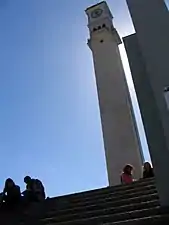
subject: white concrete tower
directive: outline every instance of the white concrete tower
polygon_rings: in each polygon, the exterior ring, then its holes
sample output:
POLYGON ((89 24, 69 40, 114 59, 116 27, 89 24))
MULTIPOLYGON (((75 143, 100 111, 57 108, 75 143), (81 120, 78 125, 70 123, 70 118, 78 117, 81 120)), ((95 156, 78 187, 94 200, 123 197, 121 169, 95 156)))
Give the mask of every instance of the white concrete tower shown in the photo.
POLYGON ((86 13, 88 17, 88 26, 90 34, 90 39, 88 40, 88 44, 92 52, 95 71, 98 94, 104 142, 109 184, 110 186, 115 185, 120 183, 120 174, 125 164, 131 164, 135 167, 135 172, 134 174, 135 178, 140 178, 142 171, 142 158, 134 126, 131 110, 131 103, 129 99, 129 92, 122 64, 118 45, 121 44, 121 40, 112 22, 112 15, 108 7, 107 3, 104 1, 86 9, 86 13))

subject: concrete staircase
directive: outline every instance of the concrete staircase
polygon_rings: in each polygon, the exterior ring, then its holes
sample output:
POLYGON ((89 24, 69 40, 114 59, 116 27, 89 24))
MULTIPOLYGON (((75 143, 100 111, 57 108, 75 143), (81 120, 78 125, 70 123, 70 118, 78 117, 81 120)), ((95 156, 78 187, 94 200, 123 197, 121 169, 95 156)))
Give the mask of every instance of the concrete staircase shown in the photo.
POLYGON ((153 179, 148 179, 144 180, 141 180, 130 185, 123 185, 112 187, 104 188, 96 190, 80 193, 48 199, 44 203, 34 204, 29 209, 12 214, 7 222, 6 216, 0 215, 1 223, 3 225, 17 225, 21 224, 26 225, 147 225, 156 224, 169 225, 169 213, 168 213, 160 208, 155 183, 153 179))

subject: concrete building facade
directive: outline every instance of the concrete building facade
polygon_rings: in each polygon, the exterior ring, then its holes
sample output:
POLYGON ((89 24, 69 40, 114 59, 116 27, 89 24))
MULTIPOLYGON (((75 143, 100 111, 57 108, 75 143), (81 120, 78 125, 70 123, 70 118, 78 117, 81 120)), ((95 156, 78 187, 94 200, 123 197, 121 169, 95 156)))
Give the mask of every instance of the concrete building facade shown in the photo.
POLYGON ((135 168, 135 178, 140 178, 142 171, 142 156, 133 121, 135 119, 132 115, 132 106, 129 97, 129 93, 118 46, 122 42, 112 22, 112 15, 106 2, 101 2, 85 10, 88 17, 88 25, 90 36, 88 41, 88 45, 92 51, 98 94, 101 118, 104 142, 109 184, 112 185, 120 184, 120 175, 125 164, 132 164, 135 168))
POLYGON ((137 97, 140 110, 147 140, 148 145, 149 149, 156 148, 158 147, 159 149, 164 148, 165 137, 160 118, 160 116, 156 102, 150 82, 148 74, 144 60, 138 41, 137 36, 135 33, 124 38, 123 39, 128 58, 134 84, 137 97))
POLYGON ((169 183, 166 179, 166 173, 169 169, 169 112, 168 110, 165 96, 167 88, 169 84, 169 13, 164 1, 162 0, 127 0, 127 2, 136 32, 134 35, 124 38, 124 41, 131 69, 142 116, 148 141, 151 156, 155 171, 157 186, 161 203, 164 207, 169 205, 169 183))

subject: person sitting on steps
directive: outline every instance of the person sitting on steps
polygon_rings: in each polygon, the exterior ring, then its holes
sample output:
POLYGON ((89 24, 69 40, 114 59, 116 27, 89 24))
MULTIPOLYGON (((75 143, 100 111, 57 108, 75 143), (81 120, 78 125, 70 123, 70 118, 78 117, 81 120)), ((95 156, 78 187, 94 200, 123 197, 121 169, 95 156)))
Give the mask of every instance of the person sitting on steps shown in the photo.
POLYGON ((9 208, 17 205, 21 202, 21 194, 20 187, 14 183, 14 181, 10 178, 8 178, 5 182, 5 186, 2 194, 1 195, 2 199, 1 197, 2 204, 6 206, 5 207, 9 208))
POLYGON ((45 200, 45 192, 44 187, 41 181, 37 179, 33 179, 29 176, 26 176, 24 179, 25 184, 26 182, 26 190, 23 192, 24 198, 26 201, 27 202, 32 202, 36 201, 36 202, 45 200))
POLYGON ((154 174, 153 169, 150 163, 149 162, 145 162, 143 166, 143 179, 148 178, 154 177, 154 174))
POLYGON ((133 182, 134 181, 133 178, 132 174, 133 170, 133 166, 129 164, 127 164, 123 169, 123 171, 121 175, 121 183, 124 184, 129 184, 133 182))

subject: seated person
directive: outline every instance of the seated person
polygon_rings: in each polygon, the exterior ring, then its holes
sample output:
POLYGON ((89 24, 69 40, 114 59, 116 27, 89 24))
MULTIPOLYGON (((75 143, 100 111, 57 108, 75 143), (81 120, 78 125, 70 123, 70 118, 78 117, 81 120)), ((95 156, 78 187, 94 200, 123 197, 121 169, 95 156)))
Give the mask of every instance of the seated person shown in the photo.
POLYGON ((145 162, 143 166, 143 178, 149 178, 154 177, 154 174, 153 169, 150 163, 149 162, 145 162))
POLYGON ((45 192, 44 187, 41 181, 37 179, 32 179, 31 177, 27 176, 24 179, 25 184, 26 182, 26 189, 23 193, 25 200, 28 202, 40 201, 45 200, 45 192))
POLYGON ((5 205, 10 207, 11 206, 15 205, 21 202, 21 196, 20 187, 14 183, 14 181, 10 178, 8 178, 5 182, 5 186, 3 192, 1 196, 2 197, 1 199, 4 204, 5 202, 5 205))
POLYGON ((129 184, 133 182, 134 181, 133 178, 132 174, 133 168, 133 166, 128 164, 124 167, 122 174, 121 175, 121 183, 124 184, 129 184))

